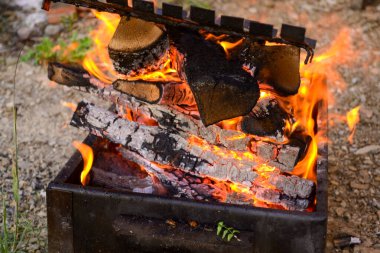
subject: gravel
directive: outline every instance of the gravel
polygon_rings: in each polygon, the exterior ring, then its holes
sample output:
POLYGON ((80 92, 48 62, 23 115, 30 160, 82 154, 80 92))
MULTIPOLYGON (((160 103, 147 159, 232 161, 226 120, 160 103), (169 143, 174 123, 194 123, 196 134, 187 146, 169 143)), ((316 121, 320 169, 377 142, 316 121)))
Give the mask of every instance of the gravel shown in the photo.
MULTIPOLYGON (((295 0, 278 1, 272 0, 267 1, 247 0, 237 1, 217 0, 212 3, 219 13, 275 24, 279 28, 281 23, 288 23, 307 27, 307 35, 318 40, 317 56, 327 48, 341 31, 346 31, 350 37, 343 38, 346 43, 337 49, 345 54, 337 54, 342 60, 331 66, 327 73, 331 74, 329 81, 329 87, 335 98, 334 104, 330 101, 330 115, 337 113, 342 115, 357 105, 361 105, 361 119, 357 129, 353 144, 347 143, 348 131, 346 124, 337 122, 329 128, 329 212, 327 246, 326 252, 380 252, 380 148, 380 114, 379 110, 380 86, 380 6, 370 6, 363 10, 357 9, 357 1, 349 0, 329 0, 315 1, 307 0, 301 3, 295 0), (333 238, 339 238, 343 234, 360 238, 361 244, 342 249, 334 247, 333 238)), ((20 172, 22 195, 22 211, 41 233, 32 235, 28 252, 46 252, 47 237, 46 218, 46 187, 75 150, 70 144, 74 140, 82 140, 86 134, 67 125, 73 112, 61 105, 62 101, 77 103, 84 98, 97 104, 102 104, 95 99, 63 87, 53 86, 48 82, 45 68, 23 63, 18 68, 17 84, 18 128, 20 152, 20 172)), ((18 10, 15 18, 16 9, 1 8, 0 13, 1 34, 0 39, 0 118, 0 168, 0 177, 5 188, 10 193, 11 185, 12 95, 12 82, 18 50, 22 45, 16 35, 21 27, 23 14, 18 10)))

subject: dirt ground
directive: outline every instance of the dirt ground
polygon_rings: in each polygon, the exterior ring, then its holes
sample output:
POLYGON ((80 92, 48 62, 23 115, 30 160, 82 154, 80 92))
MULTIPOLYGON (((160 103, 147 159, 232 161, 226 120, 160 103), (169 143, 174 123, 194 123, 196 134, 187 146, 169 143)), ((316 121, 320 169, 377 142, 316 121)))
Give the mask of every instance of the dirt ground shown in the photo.
MULTIPOLYGON (((207 3, 221 13, 273 24, 278 28, 284 23, 305 26, 307 30, 307 36, 318 39, 317 56, 335 46, 327 72, 332 77, 328 81, 330 90, 335 98, 335 103, 331 101, 329 111, 331 115, 344 114, 355 106, 361 105, 360 118, 353 144, 347 142, 348 130, 346 124, 337 122, 329 127, 329 216, 328 225, 327 252, 380 252, 380 113, 378 109, 380 104, 380 5, 368 6, 364 11, 356 7, 359 0, 343 0, 301 1, 291 0, 281 1, 271 0, 267 1, 245 0, 236 1, 218 0, 207 3), (339 249, 334 247, 333 239, 345 234, 360 238, 361 244, 351 248, 339 249)), ((23 213, 33 222, 35 230, 30 239, 26 252, 46 252, 47 241, 46 214, 46 187, 75 150, 70 143, 74 140, 82 140, 86 134, 68 125, 72 112, 61 105, 63 101, 76 103, 83 99, 84 95, 62 87, 57 87, 49 83, 45 68, 28 63, 22 63, 18 65, 17 77, 18 135, 20 151, 19 159, 23 213)), ((40 11, 25 5, 25 1, 21 1, 23 8, 0 3, 0 169, 1 184, 6 192, 11 193, 12 113, 13 79, 18 53, 24 43, 30 45, 42 38, 43 32, 30 37, 28 41, 21 41, 20 36, 20 29, 26 16, 40 11)), ((87 100, 99 103, 96 99, 84 96, 87 100)))

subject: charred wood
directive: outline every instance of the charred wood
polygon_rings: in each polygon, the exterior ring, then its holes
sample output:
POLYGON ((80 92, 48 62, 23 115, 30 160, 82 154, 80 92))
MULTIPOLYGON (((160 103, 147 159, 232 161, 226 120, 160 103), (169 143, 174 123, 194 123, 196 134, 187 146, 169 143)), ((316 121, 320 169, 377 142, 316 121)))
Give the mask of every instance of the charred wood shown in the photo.
POLYGON ((86 76, 90 77, 89 76, 88 72, 82 68, 81 67, 62 64, 61 63, 53 62, 54 63, 49 63, 48 68, 48 78, 53 81, 58 83, 63 84, 66 86, 73 87, 83 86, 84 87, 91 86, 90 79, 88 78, 83 77, 86 76))
POLYGON ((261 98, 251 112, 246 116, 244 116, 239 126, 240 130, 245 133, 265 137, 271 136, 275 139, 279 140, 283 139, 284 133, 285 121, 288 117, 285 111, 281 109, 278 103, 275 99, 270 97, 261 98))
POLYGON ((147 67, 153 65, 164 55, 169 48, 169 42, 167 34, 159 27, 155 23, 144 21, 140 19, 129 17, 122 17, 108 48, 109 54, 115 68, 119 73, 128 74, 132 71, 138 72, 139 70, 147 67))
MULTIPOLYGON (((52 76, 51 80, 59 82, 60 84, 69 86, 80 91, 89 93, 116 104, 120 115, 125 115, 127 109, 143 115, 147 118, 154 119, 162 129, 175 130, 180 135, 184 135, 186 139, 189 134, 204 140, 211 145, 216 145, 225 147, 228 149, 238 151, 247 151, 248 147, 256 154, 264 159, 270 165, 275 166, 284 171, 292 171, 295 164, 298 160, 299 154, 293 154, 287 158, 289 150, 297 152, 297 149, 287 147, 288 144, 278 145, 263 141, 259 141, 251 136, 238 131, 223 129, 216 125, 212 125, 205 127, 202 122, 171 107, 165 105, 149 104, 122 93, 114 89, 113 86, 107 86, 95 78, 90 76, 87 72, 83 71, 79 75, 77 70, 60 64, 49 63, 49 72, 59 73, 52 76), (65 72, 64 79, 58 74, 65 72), (283 162, 287 159, 294 162, 283 162), (256 149, 257 145, 260 148, 256 149)), ((298 152, 302 153, 303 149, 299 147, 298 152)))
POLYGON ((299 71, 300 53, 300 49, 291 45, 275 45, 267 46, 254 43, 250 43, 245 50, 243 50, 241 55, 245 65, 249 69, 254 69, 254 75, 257 80, 262 83, 268 84, 274 87, 276 90, 284 95, 293 95, 297 93, 300 85, 300 75, 299 71))
POLYGON ((200 34, 185 30, 170 29, 169 35, 178 51, 174 53, 177 58, 177 69, 182 79, 187 81, 193 93, 197 103, 202 122, 207 126, 226 119, 248 114, 252 109, 256 103, 260 95, 259 87, 256 80, 248 73, 242 69, 242 63, 227 60, 225 53, 221 47, 212 42, 205 40, 200 34))
MULTIPOLYGON (((215 148, 203 144, 197 145, 190 142, 191 136, 179 135, 175 130, 169 131, 156 126, 146 126, 120 118, 115 114, 81 101, 72 119, 71 124, 79 128, 87 130, 96 135, 107 139, 115 143, 121 144, 131 151, 135 152, 149 161, 171 166, 196 175, 213 177, 219 180, 229 180, 241 183, 247 183, 254 182, 258 178, 262 181, 260 174, 254 170, 260 163, 259 157, 246 157, 240 153, 240 159, 236 159, 237 152, 231 153, 227 149, 219 148, 215 148)), ((281 189, 284 193, 290 196, 303 198, 312 194, 314 187, 314 183, 308 180, 300 178, 296 181, 293 177, 275 173, 271 173, 271 177, 264 177, 265 183, 281 189)))

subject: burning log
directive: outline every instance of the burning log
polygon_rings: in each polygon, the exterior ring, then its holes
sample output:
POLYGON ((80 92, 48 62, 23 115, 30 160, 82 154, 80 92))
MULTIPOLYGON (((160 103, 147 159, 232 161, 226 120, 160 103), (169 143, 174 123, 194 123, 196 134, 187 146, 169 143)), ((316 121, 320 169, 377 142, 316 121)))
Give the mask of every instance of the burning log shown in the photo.
MULTIPOLYGON (((166 175, 170 174, 164 181, 162 176, 158 176, 164 185, 169 185, 175 189, 177 189, 178 195, 184 195, 188 198, 193 199, 212 199, 219 196, 226 195, 225 202, 233 204, 250 204, 254 200, 241 193, 232 192, 217 186, 216 181, 214 184, 206 183, 215 180, 207 179, 205 183, 204 178, 195 176, 170 167, 163 169, 157 165, 148 161, 134 152, 120 146, 118 150, 126 160, 135 162, 155 175, 155 173, 163 171, 166 175)), ((252 191, 255 195, 256 201, 259 200, 264 202, 282 206, 284 208, 291 210, 305 210, 310 204, 310 199, 294 198, 284 194, 276 190, 261 187, 258 185, 252 186, 252 191)), ((228 182, 224 182, 227 188, 228 182)), ((223 182, 219 182, 219 184, 223 184, 223 182)))
POLYGON ((128 74, 132 71, 137 71, 152 65, 158 61, 165 53, 169 48, 169 42, 167 34, 159 27, 155 23, 144 21, 140 19, 129 17, 122 17, 113 37, 109 45, 109 55, 113 62, 115 68, 119 73, 128 74))
POLYGON ((118 80, 113 83, 113 87, 117 90, 121 92, 134 97, 142 101, 154 104, 170 104, 175 105, 196 106, 196 102, 190 89, 187 84, 183 83, 166 83, 158 82, 138 81, 118 80))
POLYGON ((251 136, 238 131, 223 129, 216 125, 206 127, 198 120, 190 116, 180 112, 168 106, 155 104, 148 104, 135 99, 114 89, 112 86, 106 86, 97 79, 92 77, 85 71, 60 64, 49 63, 49 75, 50 79, 59 83, 100 97, 105 100, 110 101, 119 106, 118 108, 120 115, 126 115, 125 108, 144 115, 146 118, 155 119, 161 128, 166 128, 173 129, 180 135, 184 134, 187 139, 189 134, 203 140, 212 145, 221 145, 231 150, 240 151, 247 151, 247 147, 251 145, 251 150, 259 156, 262 157, 267 164, 277 167, 283 171, 291 172, 295 164, 298 160, 299 155, 303 150, 302 148, 297 149, 292 147, 288 148, 286 144, 282 145, 278 145, 262 141, 259 142, 251 136), (289 162, 284 162, 286 156, 289 162))
POLYGON ((48 68, 48 78, 53 81, 70 87, 75 86, 79 86, 86 87, 91 85, 88 72, 82 68, 75 66, 70 66, 55 62, 56 63, 49 63, 48 68))
POLYGON ((265 98, 260 98, 256 105, 250 113, 246 116, 244 116, 239 126, 239 130, 245 133, 264 137, 272 136, 276 139, 282 139, 284 133, 285 121, 288 117, 286 113, 281 109, 276 99, 269 97, 263 97, 265 98))
MULTIPOLYGON (((113 142, 124 146, 131 151, 135 152, 149 161, 172 166, 193 174, 202 176, 206 175, 221 180, 229 180, 241 183, 246 183, 255 182, 255 178, 260 178, 260 174, 252 169, 259 166, 260 162, 260 158, 247 154, 241 154, 221 148, 214 148, 210 146, 192 144, 189 140, 192 137, 184 138, 185 134, 181 135, 175 130, 170 131, 164 130, 156 126, 146 126, 120 118, 114 113, 98 108, 82 101, 78 106, 70 124, 76 127, 87 130, 96 135, 107 139, 113 142), (236 159, 237 154, 241 159, 236 159)), ((297 177, 297 180, 291 177, 280 174, 271 173, 265 183, 280 188, 287 195, 293 197, 307 198, 312 194, 315 186, 313 182, 297 177)))
POLYGON ((173 29, 169 30, 169 34, 179 52, 173 52, 177 58, 176 63, 178 64, 177 69, 182 79, 187 81, 196 99, 201 119, 203 123, 207 126, 226 119, 248 114, 252 109, 256 103, 260 95, 259 87, 256 80, 248 73, 242 69, 242 63, 227 60, 225 53, 220 46, 212 42, 205 40, 200 34, 189 31, 173 29))
POLYGON ((297 93, 300 83, 299 63, 300 59, 300 49, 291 45, 273 45, 267 46, 251 43, 243 55, 243 60, 246 65, 246 67, 250 69, 255 68, 254 75, 260 82, 271 85, 278 91, 285 95, 293 95, 297 93))

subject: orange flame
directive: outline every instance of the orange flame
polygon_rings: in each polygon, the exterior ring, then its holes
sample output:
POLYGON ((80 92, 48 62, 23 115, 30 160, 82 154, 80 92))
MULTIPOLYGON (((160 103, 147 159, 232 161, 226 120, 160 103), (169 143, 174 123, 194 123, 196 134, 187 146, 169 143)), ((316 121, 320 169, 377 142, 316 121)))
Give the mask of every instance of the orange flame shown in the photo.
MULTIPOLYGON (((325 133, 321 131, 316 131, 317 125, 315 115, 320 109, 327 110, 327 100, 330 104, 334 104, 334 98, 328 89, 328 82, 333 82, 335 87, 342 88, 346 87, 344 81, 336 68, 337 64, 348 63, 350 59, 354 58, 351 48, 350 35, 347 29, 343 29, 336 39, 331 43, 332 47, 319 56, 315 57, 312 64, 305 65, 301 62, 300 69, 302 79, 298 94, 287 98, 277 97, 282 107, 288 112, 293 111, 294 118, 298 121, 294 123, 287 122, 287 130, 291 133, 297 129, 301 129, 312 139, 309 143, 305 157, 298 163, 293 171, 293 174, 316 181, 315 165, 318 154, 318 143, 326 141, 325 133)), ((318 122, 318 124, 326 125, 329 122, 318 122)), ((321 129, 321 125, 318 125, 318 130, 321 129)))
POLYGON ((88 175, 91 170, 94 158, 94 156, 93 151, 91 147, 83 143, 76 141, 75 140, 72 144, 81 154, 82 155, 84 164, 83 169, 80 176, 80 180, 83 186, 87 185, 90 179, 90 177, 88 175))
POLYGON ((358 106, 347 112, 346 117, 348 126, 350 131, 350 136, 349 134, 348 140, 351 144, 353 143, 353 139, 355 132, 357 123, 360 121, 360 116, 359 114, 360 106, 358 106))
POLYGON ((228 35, 224 34, 217 36, 213 34, 205 32, 206 31, 201 30, 200 33, 203 37, 204 35, 205 40, 209 40, 218 44, 223 47, 224 50, 226 54, 227 59, 230 59, 231 56, 230 51, 234 49, 236 47, 242 44, 244 40, 244 38, 241 39, 235 42, 222 41, 228 37, 228 35))
POLYGON ((168 53, 160 59, 160 61, 156 64, 145 69, 141 69, 138 74, 133 72, 127 76, 118 73, 114 68, 108 53, 108 46, 113 36, 120 21, 120 16, 113 14, 104 12, 92 11, 96 18, 101 21, 96 29, 91 32, 90 36, 93 40, 94 48, 86 56, 82 63, 83 66, 86 70, 104 83, 111 84, 114 80, 119 78, 126 79, 131 81, 138 80, 161 81, 180 81, 177 71, 173 68, 173 61, 170 54, 168 53))
POLYGON ((113 36, 119 22, 121 18, 118 15, 105 12, 100 12, 92 10, 92 13, 101 21, 97 29, 93 30, 90 34, 90 36, 93 40, 94 48, 89 52, 87 54, 82 63, 83 67, 90 73, 96 77, 103 82, 109 84, 118 77, 118 73, 114 70, 112 62, 108 54, 108 46, 113 36))

